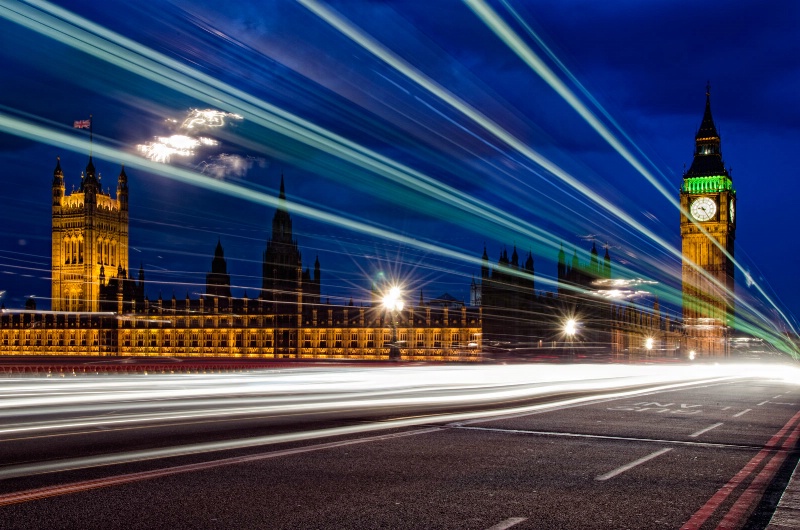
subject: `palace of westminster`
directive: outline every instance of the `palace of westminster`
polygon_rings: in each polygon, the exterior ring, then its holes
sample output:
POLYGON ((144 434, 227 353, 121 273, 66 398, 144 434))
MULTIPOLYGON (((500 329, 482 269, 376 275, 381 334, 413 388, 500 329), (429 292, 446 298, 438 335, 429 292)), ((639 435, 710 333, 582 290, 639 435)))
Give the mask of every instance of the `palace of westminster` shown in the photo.
POLYGON ((0 311, 0 355, 83 355, 120 356, 392 359, 473 361, 497 351, 605 354, 616 356, 727 356, 733 315, 733 266, 736 193, 721 157, 720 139, 713 121, 708 93, 704 116, 695 139, 696 149, 690 169, 684 173, 680 194, 681 207, 693 217, 681 216, 682 255, 696 264, 696 268, 684 260, 682 273, 683 319, 663 315, 657 299, 637 304, 597 296, 598 286, 612 282, 611 257, 606 247, 602 259, 593 243, 588 263, 580 261, 576 251, 569 261, 562 247, 558 255, 556 293, 535 290, 533 257, 529 252, 523 264, 515 246, 510 257, 504 249, 497 263, 491 264, 485 247, 479 281, 473 280, 469 304, 447 295, 388 311, 381 302, 381 294, 373 288, 373 302, 367 306, 339 305, 321 301, 321 266, 317 258, 313 270, 303 270, 300 250, 292 232, 292 220, 286 207, 284 181, 281 177, 280 195, 263 258, 262 284, 257 298, 233 297, 221 242, 217 243, 203 295, 193 299, 146 299, 144 270, 135 277, 129 266, 128 178, 123 167, 118 177, 116 197, 102 191, 91 156, 78 189, 67 195, 60 161, 56 164, 52 187, 52 311, 37 311, 32 304, 25 310, 0 311), (577 332, 565 331, 565 319, 575 316, 581 323, 577 332))

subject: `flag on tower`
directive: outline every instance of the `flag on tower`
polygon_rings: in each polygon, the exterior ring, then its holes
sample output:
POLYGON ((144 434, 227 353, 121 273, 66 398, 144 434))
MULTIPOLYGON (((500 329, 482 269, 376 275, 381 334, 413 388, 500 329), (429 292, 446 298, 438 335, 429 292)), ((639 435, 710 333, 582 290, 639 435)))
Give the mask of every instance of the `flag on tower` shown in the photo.
POLYGON ((91 119, 88 119, 84 120, 75 120, 73 124, 74 129, 75 128, 82 129, 90 129, 91 127, 91 119))

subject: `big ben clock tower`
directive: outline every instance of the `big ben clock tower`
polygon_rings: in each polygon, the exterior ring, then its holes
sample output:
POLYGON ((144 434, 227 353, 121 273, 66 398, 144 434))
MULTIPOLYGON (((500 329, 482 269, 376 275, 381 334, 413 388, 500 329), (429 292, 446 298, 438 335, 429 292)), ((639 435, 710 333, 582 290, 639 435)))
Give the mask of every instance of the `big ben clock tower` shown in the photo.
POLYGON ((729 173, 724 167, 720 146, 720 138, 711 115, 710 92, 707 89, 705 111, 700 128, 696 136, 696 147, 691 167, 684 173, 680 196, 682 211, 689 213, 681 215, 682 263, 683 317, 687 340, 685 353, 695 352, 697 356, 726 356, 728 352, 728 334, 733 324, 734 308, 733 290, 734 286, 734 254, 736 193, 729 173))

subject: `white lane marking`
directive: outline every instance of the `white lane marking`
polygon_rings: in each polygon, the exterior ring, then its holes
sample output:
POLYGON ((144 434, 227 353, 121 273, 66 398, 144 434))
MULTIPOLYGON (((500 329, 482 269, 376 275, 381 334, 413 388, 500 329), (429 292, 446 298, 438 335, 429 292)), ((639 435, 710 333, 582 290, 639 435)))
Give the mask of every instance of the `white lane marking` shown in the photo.
POLYGON ((722 425, 723 425, 723 422, 720 422, 700 430, 688 436, 691 437, 697 437, 705 433, 722 425))
POLYGON ((518 434, 540 436, 579 438, 629 441, 653 443, 691 446, 695 447, 699 446, 725 448, 750 449, 758 449, 754 446, 729 444, 710 442, 688 441, 665 439, 658 439, 588 434, 582 433, 557 432, 551 431, 539 431, 516 429, 467 426, 448 425, 449 428, 467 430, 471 430, 512 434, 518 434))
POLYGON ((757 406, 759 406, 763 405, 770 402, 768 401, 770 400, 766 400, 762 402, 757 404, 757 406))
POLYGON ((739 417, 752 410, 753 409, 746 409, 734 415, 733 417, 739 417))
POLYGON ((524 521, 528 518, 520 517, 512 517, 501 522, 491 527, 486 530, 504 530, 524 521))
POLYGON ((727 406, 721 409, 722 411, 727 410, 731 408, 730 406, 727 406))
POLYGON ((609 472, 595 477, 595 480, 600 481, 604 481, 612 478, 628 470, 668 452, 672 450, 672 448, 664 448, 632 462, 609 472))
POLYGON ((773 397, 772 399, 778 399, 782 397, 783 396, 779 394, 779 395, 773 397))

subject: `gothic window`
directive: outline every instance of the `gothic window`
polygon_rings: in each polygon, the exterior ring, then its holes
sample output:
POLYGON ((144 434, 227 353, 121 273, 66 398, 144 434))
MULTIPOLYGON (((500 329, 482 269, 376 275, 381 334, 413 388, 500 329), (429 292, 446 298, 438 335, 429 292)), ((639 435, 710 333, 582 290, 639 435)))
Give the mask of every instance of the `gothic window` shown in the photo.
POLYGON ((434 348, 441 348, 442 336, 441 332, 435 332, 434 335, 434 348))
POLYGON ((111 247, 111 266, 115 266, 116 248, 116 243, 113 243, 111 247))
POLYGON ((374 333, 370 332, 368 332, 366 337, 366 341, 367 341, 366 347, 370 348, 374 347, 374 333))
POLYGON ((335 335, 335 347, 337 348, 341 348, 342 346, 342 333, 340 332, 336 332, 335 335))
POLYGON ((416 337, 416 348, 420 348, 424 347, 424 336, 423 332, 417 332, 416 337))
POLYGON ((102 264, 102 241, 98 241, 97 248, 97 264, 102 264))
POLYGON ((359 347, 358 346, 357 333, 351 333, 350 342, 350 347, 353 348, 359 347))

